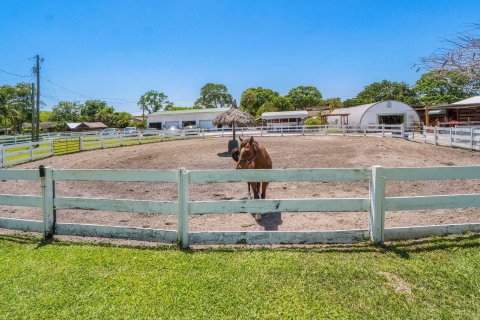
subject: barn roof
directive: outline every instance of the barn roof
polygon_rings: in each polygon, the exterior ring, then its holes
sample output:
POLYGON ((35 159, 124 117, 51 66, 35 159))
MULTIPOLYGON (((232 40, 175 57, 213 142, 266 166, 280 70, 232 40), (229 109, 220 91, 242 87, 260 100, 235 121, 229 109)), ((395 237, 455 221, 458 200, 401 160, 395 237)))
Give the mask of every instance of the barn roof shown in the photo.
POLYGON ((304 118, 308 117, 308 111, 300 110, 298 111, 294 111, 274 112, 264 112, 261 117, 261 119, 267 120, 268 119, 275 119, 296 118, 304 118))
POLYGON ((219 113, 228 111, 231 108, 210 108, 208 109, 193 109, 187 110, 167 111, 161 111, 152 113, 147 115, 147 116, 156 115, 179 115, 183 114, 202 113, 219 113))

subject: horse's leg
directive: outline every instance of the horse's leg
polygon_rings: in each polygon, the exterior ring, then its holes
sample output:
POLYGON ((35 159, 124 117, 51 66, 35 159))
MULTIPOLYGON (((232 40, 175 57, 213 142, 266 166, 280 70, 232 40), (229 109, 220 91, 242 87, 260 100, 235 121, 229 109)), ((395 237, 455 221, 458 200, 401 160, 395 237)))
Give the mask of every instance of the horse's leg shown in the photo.
POLYGON ((262 184, 261 199, 265 199, 266 197, 266 190, 268 186, 269 182, 263 182, 262 184))
POLYGON ((251 185, 254 196, 254 199, 258 199, 260 198, 259 195, 259 188, 258 183, 252 183, 249 185, 251 185))

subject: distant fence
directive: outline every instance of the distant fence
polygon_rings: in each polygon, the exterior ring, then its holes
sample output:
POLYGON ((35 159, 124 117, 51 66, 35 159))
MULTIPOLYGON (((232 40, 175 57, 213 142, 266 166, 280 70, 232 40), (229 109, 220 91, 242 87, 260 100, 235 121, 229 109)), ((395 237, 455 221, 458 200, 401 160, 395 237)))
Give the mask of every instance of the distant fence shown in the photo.
POLYGON ((423 129, 423 136, 424 142, 432 144, 446 146, 462 148, 480 151, 480 128, 470 127, 429 127, 425 126, 423 129))
POLYGON ((0 194, 0 205, 36 207, 43 208, 43 221, 8 218, 0 218, 0 228, 38 232, 43 233, 46 239, 56 235, 65 235, 129 239, 170 243, 178 242, 184 247, 197 244, 302 244, 325 243, 351 243, 371 239, 375 244, 390 240, 408 239, 468 232, 480 232, 480 223, 419 226, 385 228, 385 211, 396 211, 480 207, 480 194, 464 194, 394 197, 385 197, 385 185, 390 181, 468 179, 480 179, 480 166, 461 167, 393 168, 375 166, 370 169, 285 169, 263 170, 114 170, 54 169, 47 167, 39 170, 25 169, 0 169, 0 180, 32 180, 41 182, 41 196, 0 194), (273 211, 288 212, 368 212, 370 228, 363 230, 302 231, 189 231, 189 216, 202 214, 243 213, 247 212, 264 213, 273 211), (189 201, 189 184, 205 183, 260 182, 263 181, 278 182, 370 182, 370 192, 367 198, 341 198, 229 200, 189 201), (73 197, 60 197, 55 194, 56 181, 96 181, 173 183, 177 185, 178 195, 176 201, 135 200, 73 197), (173 230, 56 222, 56 211, 63 209, 78 209, 146 213, 178 216, 178 230, 173 230))
MULTIPOLYGON (((67 133, 43 134, 41 142, 25 142, 0 146, 0 168, 10 166, 54 155, 60 155, 82 151, 157 142, 165 140, 213 137, 226 137, 234 135, 231 128, 224 128, 202 129, 155 130, 149 130, 142 133, 130 134, 103 135, 90 132, 82 133, 67 133)), ((319 126, 290 126, 256 127, 237 128, 237 134, 241 135, 256 136, 312 135, 355 135, 389 137, 403 137, 405 132, 403 125, 369 125, 365 126, 349 125, 323 125, 319 126)))

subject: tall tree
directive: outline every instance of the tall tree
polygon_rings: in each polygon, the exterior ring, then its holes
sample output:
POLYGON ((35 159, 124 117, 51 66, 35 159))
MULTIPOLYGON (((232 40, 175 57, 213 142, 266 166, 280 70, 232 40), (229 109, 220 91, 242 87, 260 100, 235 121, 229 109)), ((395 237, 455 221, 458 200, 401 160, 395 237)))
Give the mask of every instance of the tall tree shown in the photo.
POLYGON ((81 108, 80 113, 83 121, 91 122, 95 121, 97 113, 104 108, 108 107, 108 106, 107 102, 99 100, 87 100, 83 105, 81 108))
POLYGON ((434 51, 431 55, 420 59, 420 64, 417 70, 424 69, 432 71, 437 69, 458 71, 468 78, 473 79, 480 79, 480 22, 472 26, 470 26, 468 30, 456 34, 455 38, 444 39, 441 48, 434 51))
POLYGON ((102 108, 96 115, 96 121, 102 122, 103 123, 108 126, 112 125, 115 119, 115 111, 113 107, 110 107, 109 106, 102 108))
POLYGON ((364 90, 357 95, 358 102, 365 104, 370 103, 386 100, 396 100, 401 101, 407 104, 414 104, 418 102, 418 100, 415 91, 407 84, 403 82, 395 82, 384 80, 380 82, 375 82, 365 87, 364 90))
POLYGON ((151 113, 160 111, 166 108, 168 106, 173 104, 167 100, 168 96, 163 93, 154 90, 150 90, 140 97, 138 104, 141 108, 143 117, 143 121, 145 121, 145 113, 151 113))
POLYGON ((52 108, 52 112, 51 119, 58 122, 62 121, 67 122, 78 122, 82 121, 81 118, 80 112, 82 105, 77 102, 65 101, 61 101, 56 105, 52 108))
POLYGON ((26 83, 19 83, 14 86, 6 85, 0 87, 0 113, 3 118, 4 127, 7 127, 7 123, 9 122, 15 132, 21 131, 23 122, 27 121, 31 116, 31 86, 26 83))
POLYGON ((271 112, 290 111, 294 110, 293 106, 288 98, 280 96, 277 96, 266 102, 257 110, 256 116, 257 118, 261 116, 263 112, 271 112))
POLYGON ((420 97, 420 102, 426 104, 445 104, 455 102, 476 95, 480 93, 480 79, 473 79, 465 74, 457 70, 433 70, 433 71, 423 74, 415 84, 414 89, 420 97))
POLYGON ((240 108, 244 111, 249 113, 253 116, 255 116, 259 108, 265 103, 271 101, 276 97, 280 97, 279 93, 270 89, 266 89, 261 87, 255 88, 249 88, 245 90, 242 94, 240 102, 240 108))
POLYGON ((195 105, 200 106, 203 108, 222 108, 231 106, 233 99, 226 86, 222 84, 208 83, 202 87, 200 94, 200 98, 196 100, 195 105))
POLYGON ((321 103, 322 99, 322 95, 320 91, 316 87, 312 86, 299 86, 295 88, 292 88, 289 92, 287 96, 293 106, 297 110, 305 110, 309 108, 317 106, 321 103))
POLYGON ((14 107, 13 107, 15 102, 16 96, 16 92, 15 87, 14 87, 10 85, 5 85, 0 87, 0 114, 2 115, 4 128, 7 128, 7 121, 15 112, 14 107))
POLYGON ((131 125, 130 118, 131 120, 132 116, 130 113, 126 112, 115 112, 114 117, 113 123, 112 123, 114 127, 120 128, 124 128, 130 125, 131 125))

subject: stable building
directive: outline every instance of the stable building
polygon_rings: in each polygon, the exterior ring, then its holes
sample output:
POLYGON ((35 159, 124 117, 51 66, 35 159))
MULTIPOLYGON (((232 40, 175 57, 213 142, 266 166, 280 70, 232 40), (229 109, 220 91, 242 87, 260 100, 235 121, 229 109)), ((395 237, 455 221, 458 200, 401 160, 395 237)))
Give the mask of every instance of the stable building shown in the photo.
POLYGON ((162 111, 146 115, 147 119, 147 127, 162 130, 171 128, 180 129, 187 127, 210 129, 215 127, 212 122, 220 114, 229 110, 229 108, 212 108, 210 109, 195 109, 172 111, 162 111))
POLYGON ((321 116, 325 122, 330 124, 347 125, 367 125, 390 124, 397 124, 412 125, 420 122, 419 114, 410 106, 402 102, 393 100, 379 102, 356 106, 355 107, 335 109, 328 114, 324 114, 321 116))
POLYGON ((455 126, 470 126, 474 125, 476 126, 480 125, 480 96, 476 96, 450 104, 431 106, 421 106, 425 120, 425 125, 454 127, 455 126))
POLYGON ((309 116, 308 111, 302 110, 297 111, 272 112, 266 112, 262 113, 261 118, 262 124, 268 127, 293 126, 301 126, 304 124, 304 120, 309 116))

